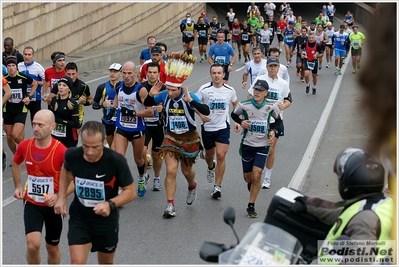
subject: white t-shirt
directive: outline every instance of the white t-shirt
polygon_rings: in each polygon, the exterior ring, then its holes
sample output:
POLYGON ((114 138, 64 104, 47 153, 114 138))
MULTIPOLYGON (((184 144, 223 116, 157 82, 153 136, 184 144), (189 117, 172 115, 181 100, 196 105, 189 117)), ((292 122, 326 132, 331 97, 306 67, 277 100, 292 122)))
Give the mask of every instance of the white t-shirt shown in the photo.
POLYGON ((245 74, 249 74, 250 76, 250 84, 253 84, 253 82, 255 79, 259 74, 259 73, 263 73, 266 69, 266 59, 260 59, 262 60, 258 63, 255 63, 254 60, 250 60, 250 61, 246 63, 244 71, 245 74))
POLYGON ((205 131, 217 131, 226 128, 227 123, 230 123, 230 114, 229 110, 230 104, 237 100, 236 92, 234 88, 224 83, 220 88, 213 87, 212 82, 208 82, 200 87, 196 94, 201 101, 203 103, 208 105, 210 109, 210 114, 207 116, 211 118, 211 122, 202 122, 204 127, 205 131))
POLYGON ((270 44, 270 36, 274 35, 271 33, 270 29, 264 30, 265 29, 261 29, 260 32, 260 43, 266 44, 270 44))
POLYGON ((228 20, 231 22, 233 22, 235 17, 235 13, 234 12, 230 13, 232 12, 227 12, 227 16, 230 18, 228 20))
POLYGON ((269 17, 269 15, 273 15, 274 14, 274 10, 276 7, 276 5, 275 4, 270 2, 271 3, 267 3, 264 5, 265 11, 265 12, 269 17))

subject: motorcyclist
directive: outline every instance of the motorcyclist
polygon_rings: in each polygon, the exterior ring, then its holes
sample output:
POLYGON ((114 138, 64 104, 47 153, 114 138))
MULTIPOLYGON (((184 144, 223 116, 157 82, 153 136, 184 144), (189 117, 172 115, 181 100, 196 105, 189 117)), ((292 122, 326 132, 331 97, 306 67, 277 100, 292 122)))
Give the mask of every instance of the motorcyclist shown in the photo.
POLYGON ((382 193, 384 185, 384 176, 385 172, 383 166, 378 158, 358 148, 347 148, 338 155, 334 164, 334 171, 337 175, 339 180, 338 187, 342 201, 335 203, 316 197, 298 197, 291 209, 296 212, 307 212, 314 215, 319 218, 333 224, 333 226, 328 233, 325 241, 333 241, 341 238, 341 236, 347 236, 352 240, 391 240, 390 234, 392 227, 394 204, 393 200, 382 193))

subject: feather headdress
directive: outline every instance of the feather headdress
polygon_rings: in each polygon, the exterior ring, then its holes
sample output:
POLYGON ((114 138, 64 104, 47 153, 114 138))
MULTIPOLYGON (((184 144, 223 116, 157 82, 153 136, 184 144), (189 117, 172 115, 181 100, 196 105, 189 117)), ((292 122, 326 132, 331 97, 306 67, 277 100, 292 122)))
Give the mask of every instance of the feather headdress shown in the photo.
POLYGON ((166 82, 165 84, 170 86, 181 87, 183 82, 189 77, 192 72, 196 58, 191 55, 187 55, 186 53, 177 53, 173 52, 167 55, 167 61, 165 66, 166 82))

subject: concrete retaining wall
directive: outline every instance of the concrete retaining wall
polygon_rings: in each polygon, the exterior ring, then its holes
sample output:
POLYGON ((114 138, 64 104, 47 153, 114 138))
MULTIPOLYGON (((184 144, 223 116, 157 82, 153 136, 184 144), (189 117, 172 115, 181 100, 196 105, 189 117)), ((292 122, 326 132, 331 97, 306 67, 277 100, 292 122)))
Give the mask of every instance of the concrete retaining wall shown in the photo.
POLYGON ((3 37, 13 37, 16 48, 22 52, 24 47, 30 45, 37 50, 36 57, 37 61, 49 60, 51 53, 55 51, 62 51, 67 54, 76 54, 90 50, 124 44, 131 44, 150 35, 166 34, 179 32, 179 23, 189 11, 194 17, 198 17, 201 11, 205 10, 206 4, 201 2, 188 2, 172 3, 168 2, 128 3, 112 3, 108 2, 88 3, 71 3, 63 2, 41 3, 27 3, 2 3, 3 21, 3 37))

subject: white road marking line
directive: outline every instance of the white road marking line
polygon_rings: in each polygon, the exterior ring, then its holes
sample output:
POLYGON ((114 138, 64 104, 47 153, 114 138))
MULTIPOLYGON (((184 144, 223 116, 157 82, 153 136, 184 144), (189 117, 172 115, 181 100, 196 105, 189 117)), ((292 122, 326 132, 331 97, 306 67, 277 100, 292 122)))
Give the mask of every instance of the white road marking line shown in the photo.
MULTIPOLYGON (((324 131, 327 121, 329 117, 336 98, 339 91, 340 84, 342 83, 343 74, 338 76, 334 84, 331 94, 314 132, 311 138, 307 148, 299 165, 287 188, 292 188, 296 189, 300 191, 301 189, 302 182, 308 172, 310 165, 312 162, 315 155, 315 152, 319 145, 322 134, 324 131)), ((343 65, 341 72, 344 73, 349 63, 343 65)), ((347 58, 351 58, 349 51, 347 58)))
POLYGON ((3 207, 8 206, 6 205, 10 204, 16 200, 18 199, 14 198, 14 196, 12 196, 4 200, 3 201, 3 207))

